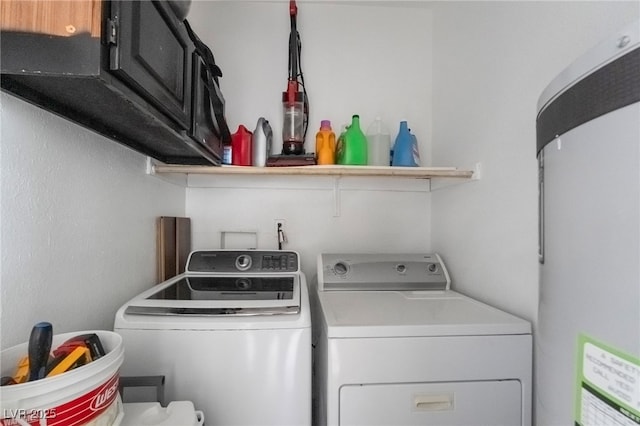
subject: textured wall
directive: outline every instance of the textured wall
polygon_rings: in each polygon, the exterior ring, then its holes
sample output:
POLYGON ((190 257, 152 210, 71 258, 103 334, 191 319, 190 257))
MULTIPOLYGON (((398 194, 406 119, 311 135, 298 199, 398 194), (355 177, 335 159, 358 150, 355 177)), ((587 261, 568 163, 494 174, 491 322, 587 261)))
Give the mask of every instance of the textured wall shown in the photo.
POLYGON ((115 311, 128 299, 155 283, 155 217, 161 215, 183 215, 185 189, 145 175, 145 157, 125 147, 2 92, 0 96, 1 118, 1 279, 0 283, 2 348, 26 341, 33 324, 39 321, 51 321, 56 333, 92 329, 112 329, 115 311))

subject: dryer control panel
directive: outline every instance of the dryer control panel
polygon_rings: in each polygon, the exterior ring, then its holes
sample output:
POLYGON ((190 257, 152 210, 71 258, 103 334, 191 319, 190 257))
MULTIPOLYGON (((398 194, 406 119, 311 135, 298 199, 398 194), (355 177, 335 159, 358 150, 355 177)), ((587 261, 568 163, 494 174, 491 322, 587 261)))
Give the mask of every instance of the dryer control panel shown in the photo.
POLYGON ((298 253, 291 251, 262 251, 246 250, 242 251, 234 250, 198 250, 191 253, 188 258, 186 272, 193 273, 227 273, 231 274, 240 273, 297 273, 300 269, 298 253))
POLYGON ((450 286, 450 279, 447 271, 439 255, 435 254, 321 254, 318 258, 318 290, 384 290, 407 291, 436 290, 447 290, 450 286))

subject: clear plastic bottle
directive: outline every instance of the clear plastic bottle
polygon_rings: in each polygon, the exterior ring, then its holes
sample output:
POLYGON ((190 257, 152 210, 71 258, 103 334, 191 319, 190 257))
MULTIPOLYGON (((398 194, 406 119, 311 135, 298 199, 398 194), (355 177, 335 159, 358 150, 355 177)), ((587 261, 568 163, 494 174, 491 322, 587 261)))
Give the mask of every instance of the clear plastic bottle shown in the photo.
POLYGON ((390 166, 390 155, 391 143, 390 132, 384 125, 380 117, 376 117, 375 121, 371 124, 367 130, 368 152, 368 164, 378 166, 390 166))

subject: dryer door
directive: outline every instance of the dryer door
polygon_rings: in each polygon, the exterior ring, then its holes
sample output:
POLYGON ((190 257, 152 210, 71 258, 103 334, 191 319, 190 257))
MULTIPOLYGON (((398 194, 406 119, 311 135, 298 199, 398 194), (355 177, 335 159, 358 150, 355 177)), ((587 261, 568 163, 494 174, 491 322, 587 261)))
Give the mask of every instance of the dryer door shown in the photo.
POLYGON ((521 399, 522 391, 520 382, 515 380, 489 381, 434 383, 358 385, 343 386, 340 391, 340 425, 365 425, 369 426, 388 425, 434 425, 447 426, 476 424, 481 425, 516 425, 523 424, 521 407, 522 403, 521 399))

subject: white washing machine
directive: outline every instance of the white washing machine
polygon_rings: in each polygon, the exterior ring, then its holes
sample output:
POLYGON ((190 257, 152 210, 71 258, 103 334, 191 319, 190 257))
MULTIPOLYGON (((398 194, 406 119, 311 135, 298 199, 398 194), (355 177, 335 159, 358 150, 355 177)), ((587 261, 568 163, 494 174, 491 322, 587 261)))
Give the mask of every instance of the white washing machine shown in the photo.
POLYGON ((186 272, 153 287, 126 303, 116 314, 114 330, 124 338, 125 359, 121 369, 122 376, 166 376, 165 391, 167 400, 189 400, 204 413, 207 425, 309 425, 311 421, 311 322, 306 278, 301 271, 298 254, 291 251, 255 251, 207 250, 192 252, 187 261, 186 272))
POLYGON ((311 291, 314 328, 314 416, 318 425, 458 425, 530 425, 532 392, 532 329, 528 322, 450 290, 450 279, 441 258, 435 254, 320 254, 318 260, 316 288, 311 291))

